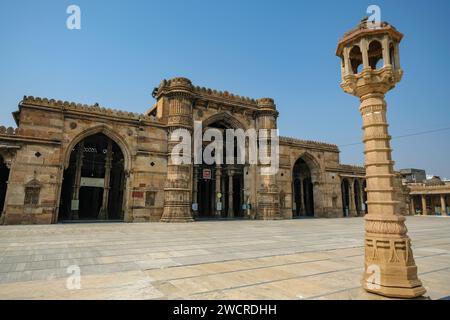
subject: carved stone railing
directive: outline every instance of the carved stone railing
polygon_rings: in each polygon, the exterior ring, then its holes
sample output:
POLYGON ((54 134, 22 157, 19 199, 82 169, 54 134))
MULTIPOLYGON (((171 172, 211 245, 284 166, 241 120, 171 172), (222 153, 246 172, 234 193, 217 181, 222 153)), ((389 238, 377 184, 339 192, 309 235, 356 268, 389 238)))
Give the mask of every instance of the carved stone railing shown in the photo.
POLYGON ((290 143, 295 144, 304 144, 313 146, 322 147, 328 148, 335 149, 335 151, 339 151, 337 145, 321 142, 317 141, 307 140, 303 140, 295 138, 289 137, 280 137, 280 142, 290 143))
POLYGON ((123 118, 134 120, 147 121, 157 121, 157 119, 153 116, 119 110, 107 108, 102 107, 97 104, 93 105, 82 104, 71 102, 51 99, 29 96, 24 96, 21 104, 63 109, 64 110, 78 111, 88 113, 114 117, 123 118))
POLYGON ((19 134, 19 129, 17 128, 8 127, 0 126, 0 135, 2 135, 15 136, 19 134))
POLYGON ((172 85, 178 82, 188 83, 190 91, 194 94, 201 96, 205 98, 215 98, 227 100, 233 102, 248 105, 257 108, 257 100, 252 98, 247 97, 233 94, 227 91, 220 91, 208 88, 197 86, 193 86, 189 79, 182 78, 176 78, 168 80, 163 80, 160 84, 158 88, 156 89, 155 96, 162 94, 165 90, 169 89, 172 85))

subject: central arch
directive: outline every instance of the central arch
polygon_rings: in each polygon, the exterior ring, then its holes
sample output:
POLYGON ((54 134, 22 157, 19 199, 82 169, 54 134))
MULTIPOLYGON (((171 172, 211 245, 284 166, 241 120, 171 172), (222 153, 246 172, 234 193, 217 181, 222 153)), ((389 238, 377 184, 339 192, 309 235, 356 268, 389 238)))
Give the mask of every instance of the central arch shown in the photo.
POLYGON ((102 220, 112 220, 123 221, 125 212, 126 189, 125 164, 126 158, 120 146, 112 139, 103 133, 95 133, 84 137, 78 143, 68 150, 69 158, 64 175, 60 200, 60 206, 59 221, 85 220, 89 221, 102 220))
MULTIPOLYGON (((217 219, 224 218, 244 218, 244 212, 242 208, 244 201, 244 169, 245 165, 238 165, 235 160, 233 164, 210 165, 203 163, 194 167, 194 184, 193 201, 198 205, 196 214, 197 218, 213 218, 217 219)), ((212 129, 217 129, 222 133, 223 139, 223 154, 225 163, 226 147, 226 137, 225 130, 230 129, 241 129, 246 130, 246 126, 229 113, 223 112, 212 116, 202 122, 203 130, 212 129)), ((203 150, 210 143, 206 142, 203 146, 203 150)), ((237 148, 235 142, 235 158, 237 154, 237 148)))

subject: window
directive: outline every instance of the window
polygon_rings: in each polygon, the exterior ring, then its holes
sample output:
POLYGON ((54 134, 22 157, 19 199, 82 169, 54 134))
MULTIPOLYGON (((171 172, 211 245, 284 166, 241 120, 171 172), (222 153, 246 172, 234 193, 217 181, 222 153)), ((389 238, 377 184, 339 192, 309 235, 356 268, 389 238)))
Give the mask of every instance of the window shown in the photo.
POLYGON ((25 205, 34 205, 32 206, 38 205, 39 201, 39 197, 40 189, 27 187, 25 190, 25 205))
POLYGON ((360 49, 359 46, 354 46, 350 51, 349 57, 350 59, 350 63, 353 73, 353 74, 357 74, 361 72, 362 71, 363 63, 362 54, 360 49))
POLYGON ((146 192, 145 205, 147 207, 154 207, 155 205, 156 196, 156 192, 154 191, 148 191, 146 192))
POLYGON ((37 206, 39 203, 39 199, 41 188, 41 184, 36 180, 32 180, 32 181, 28 183, 25 187, 25 197, 24 204, 30 206, 37 206))
POLYGON ((379 41, 375 40, 371 42, 369 46, 368 51, 369 64, 372 69, 375 70, 381 69, 384 65, 383 56, 383 50, 382 45, 379 41))

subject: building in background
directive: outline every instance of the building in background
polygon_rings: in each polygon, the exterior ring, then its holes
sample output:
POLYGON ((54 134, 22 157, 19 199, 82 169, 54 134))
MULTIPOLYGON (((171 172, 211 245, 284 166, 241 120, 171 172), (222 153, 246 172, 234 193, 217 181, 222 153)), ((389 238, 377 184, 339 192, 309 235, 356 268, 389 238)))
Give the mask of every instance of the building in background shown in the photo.
POLYGON ((346 217, 364 215, 366 211, 365 174, 364 168, 340 164, 338 147, 331 144, 280 137, 280 169, 276 176, 263 177, 258 173, 263 165, 178 165, 173 163, 168 155, 175 143, 168 138, 173 130, 180 128, 192 131, 194 121, 201 121, 204 129, 277 129, 278 112, 273 99, 265 98, 256 100, 224 92, 194 86, 189 79, 175 78, 161 83, 154 91, 155 105, 145 113, 139 114, 102 108, 98 105, 86 105, 27 96, 20 102, 18 111, 13 114, 18 128, 0 127, 0 199, 1 221, 6 224, 48 224, 63 221, 114 221, 137 222, 153 221, 182 222, 205 218, 291 219, 298 217, 346 217))
POLYGON ((400 173, 404 182, 407 183, 419 183, 424 181, 427 179, 425 170, 419 169, 407 168, 409 169, 402 169, 401 168, 400 173))
POLYGON ((426 179, 421 182, 407 182, 403 185, 408 189, 410 214, 435 215, 448 216, 450 213, 450 181, 443 181, 439 176, 435 176, 427 180, 426 179))

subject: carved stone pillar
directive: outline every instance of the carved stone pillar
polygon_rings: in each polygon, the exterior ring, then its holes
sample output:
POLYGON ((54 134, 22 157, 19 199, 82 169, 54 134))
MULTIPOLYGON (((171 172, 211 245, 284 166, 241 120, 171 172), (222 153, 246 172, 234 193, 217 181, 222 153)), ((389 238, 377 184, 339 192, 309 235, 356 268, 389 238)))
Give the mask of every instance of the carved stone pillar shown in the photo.
MULTIPOLYGON (((84 153, 84 142, 80 142, 78 146, 78 148, 76 158, 76 169, 73 189, 72 198, 73 201, 79 201, 79 196, 81 180, 81 176, 83 163, 84 153)), ((73 220, 78 220, 79 218, 79 210, 77 209, 75 210, 71 210, 71 215, 70 219, 73 220)))
POLYGON ((446 216, 447 214, 446 203, 446 199, 444 194, 442 194, 441 196, 440 194, 441 206, 441 214, 442 216, 446 216))
POLYGON ((394 187, 394 181, 395 177, 391 155, 390 138, 387 128, 386 111, 387 107, 382 94, 378 93, 373 93, 362 96, 360 110, 363 118, 365 137, 366 167, 369 213, 366 217, 366 259, 365 263, 366 271, 364 275, 364 288, 369 291, 389 296, 402 297, 417 297, 426 292, 417 276, 417 268, 412 253, 411 244, 404 221, 405 217, 396 213, 400 210, 394 187), (374 272, 380 272, 379 282, 374 284, 373 280, 374 272))
POLYGON ((305 196, 304 189, 304 179, 302 178, 300 178, 300 215, 302 216, 306 216, 305 202, 304 200, 305 196))
POLYGON ((354 179, 349 179, 349 186, 350 196, 349 194, 350 200, 350 216, 356 217, 357 215, 357 210, 355 200, 355 194, 354 183, 354 179))
MULTIPOLYGON (((394 180, 396 176, 393 169, 392 152, 386 115, 387 107, 384 96, 390 90, 401 80, 403 73, 401 69, 388 65, 377 70, 366 66, 360 73, 344 76, 340 87, 346 92, 360 98, 360 111, 363 123, 365 152, 365 164, 367 184, 368 207, 369 211, 365 218, 366 222, 365 231, 365 270, 362 283, 364 288, 370 292, 390 297, 405 298, 413 298, 421 296, 426 292, 417 275, 417 267, 415 263, 405 223, 405 217, 401 215, 400 206, 396 192, 394 180)), ((344 47, 352 47, 362 42, 369 43, 384 36, 388 37, 388 41, 382 42, 398 44, 404 36, 388 23, 382 23, 378 29, 367 28, 367 20, 362 20, 358 27, 347 33, 339 42, 336 53, 342 60, 344 47)), ((383 59, 382 52, 376 49, 371 50, 369 45, 368 55, 372 61, 383 59)), ((359 57, 349 57, 355 64, 359 62, 359 57)), ((363 58, 366 50, 362 50, 363 58)))
MULTIPOLYGON (((260 178, 259 189, 257 193, 257 219, 273 220, 277 220, 281 219, 281 215, 279 205, 279 188, 276 179, 276 172, 266 174, 267 172, 262 173, 272 166, 260 163, 259 162, 260 178)), ((270 139, 270 131, 277 128, 276 121, 278 114, 273 99, 268 98, 258 99, 257 126, 258 130, 264 130, 270 139)), ((271 146, 276 142, 269 139, 267 154, 272 154, 271 146)), ((262 139, 260 131, 258 134, 259 144, 260 148, 267 141, 262 139)), ((277 153, 276 157, 280 157, 277 153)))
POLYGON ((189 163, 175 163, 175 156, 172 152, 175 146, 182 142, 173 135, 174 131, 180 132, 183 130, 192 137, 193 126, 192 113, 192 106, 193 102, 192 91, 192 85, 189 79, 182 78, 174 78, 161 84, 156 95, 157 99, 164 97, 168 98, 169 107, 168 122, 168 156, 167 177, 164 192, 164 210, 161 218, 161 222, 193 222, 191 206, 192 200, 191 187, 192 179, 191 174, 192 160, 192 155, 188 155, 191 160, 189 163))
POLYGON ((233 198, 234 193, 233 188, 233 178, 234 174, 232 170, 230 170, 228 176, 228 184, 229 182, 228 189, 228 218, 234 218, 234 210, 233 205, 234 207, 233 198))
POLYGON ((106 158, 105 167, 104 190, 103 194, 102 205, 99 215, 99 219, 102 220, 107 220, 108 218, 108 206, 109 202, 110 184, 111 177, 112 159, 112 142, 110 139, 108 142, 106 158))
POLYGON ((363 185, 364 181, 362 179, 360 182, 359 180, 359 184, 360 192, 359 190, 360 200, 360 215, 363 216, 365 215, 365 207, 366 205, 364 199, 364 193, 365 191, 363 185))
MULTIPOLYGON (((197 203, 197 209, 198 207, 198 169, 199 171, 198 166, 194 166, 193 171, 193 176, 192 195, 192 201, 193 203, 197 203)), ((198 211, 194 211, 193 214, 195 217, 198 213, 198 211)))
POLYGON ((416 213, 415 209, 415 205, 414 196, 410 196, 410 213, 411 215, 415 215, 416 213))
POLYGON ((428 215, 427 202, 426 196, 425 195, 421 195, 422 209, 422 215, 428 215))
MULTIPOLYGON (((215 195, 215 203, 223 201, 221 200, 222 199, 217 196, 220 194, 222 194, 221 185, 222 170, 220 165, 217 165, 216 168, 216 176, 215 195)), ((222 213, 223 207, 223 203, 222 205, 222 209, 220 210, 219 211, 216 205, 216 216, 220 218, 222 213)))

